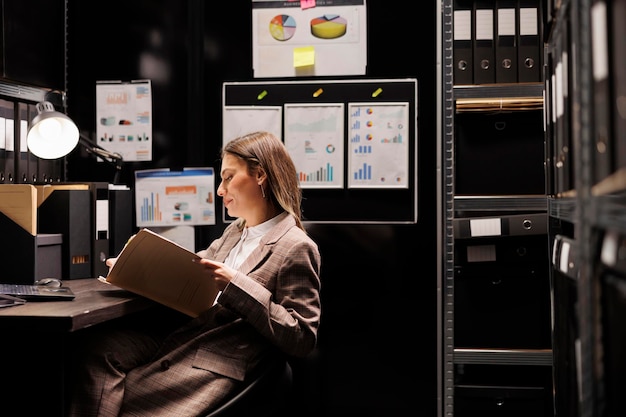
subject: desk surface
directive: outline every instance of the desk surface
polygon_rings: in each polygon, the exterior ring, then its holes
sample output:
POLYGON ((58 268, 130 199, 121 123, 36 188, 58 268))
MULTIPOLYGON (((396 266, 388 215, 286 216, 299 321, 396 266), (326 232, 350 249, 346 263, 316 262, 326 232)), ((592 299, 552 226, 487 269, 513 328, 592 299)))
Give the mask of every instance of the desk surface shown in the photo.
POLYGON ((19 329, 40 330, 54 332, 70 332, 88 327, 146 309, 156 304, 147 299, 102 282, 95 278, 85 278, 87 279, 64 280, 64 286, 70 287, 76 296, 74 300, 68 301, 30 301, 23 305, 9 307, 0 309, 0 330, 13 329, 19 329))

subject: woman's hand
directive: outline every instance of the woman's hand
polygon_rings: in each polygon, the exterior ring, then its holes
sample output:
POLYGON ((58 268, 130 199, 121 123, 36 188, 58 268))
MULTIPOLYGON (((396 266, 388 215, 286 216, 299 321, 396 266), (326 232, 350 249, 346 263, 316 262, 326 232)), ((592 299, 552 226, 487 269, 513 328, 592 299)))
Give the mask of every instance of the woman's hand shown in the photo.
POLYGON ((231 280, 234 276, 237 271, 232 268, 227 266, 223 263, 203 258, 195 259, 194 258, 194 262, 201 264, 205 269, 207 273, 210 277, 216 281, 218 290, 222 291, 231 280))
POLYGON ((114 258, 107 258, 105 262, 106 266, 110 267, 109 268, 109 269, 113 267, 113 266, 117 260, 117 257, 112 257, 114 258))

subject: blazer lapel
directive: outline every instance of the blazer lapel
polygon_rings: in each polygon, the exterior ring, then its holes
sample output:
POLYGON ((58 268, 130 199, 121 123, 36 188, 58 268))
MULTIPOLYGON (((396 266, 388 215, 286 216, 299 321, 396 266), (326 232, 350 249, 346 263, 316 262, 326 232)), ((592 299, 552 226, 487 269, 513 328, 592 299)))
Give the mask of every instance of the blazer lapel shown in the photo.
POLYGON ((261 239, 260 243, 250 254, 247 259, 243 262, 239 268, 239 270, 245 274, 248 274, 256 268, 268 255, 271 251, 273 246, 279 238, 287 232, 291 227, 295 226, 295 221, 288 213, 284 218, 265 234, 261 239))
POLYGON ((241 238, 242 232, 238 227, 233 227, 230 231, 225 237, 224 241, 220 248, 216 251, 214 259, 220 262, 224 262, 229 253, 232 249, 238 242, 241 238))

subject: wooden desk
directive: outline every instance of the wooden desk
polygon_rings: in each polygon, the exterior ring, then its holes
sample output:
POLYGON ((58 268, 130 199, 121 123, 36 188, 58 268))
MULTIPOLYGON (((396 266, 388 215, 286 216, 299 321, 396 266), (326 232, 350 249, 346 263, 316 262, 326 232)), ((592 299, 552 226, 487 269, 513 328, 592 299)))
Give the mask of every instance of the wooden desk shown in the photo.
POLYGON ((52 332, 72 332, 143 310, 154 304, 153 302, 111 285, 101 282, 94 278, 65 280, 63 285, 71 288, 76 295, 73 301, 28 302, 22 305, 0 309, 0 331, 9 329, 52 332))
POLYGON ((65 387, 68 382, 67 367, 72 354, 71 338, 75 332, 138 312, 145 310, 157 304, 151 301, 92 278, 64 281, 64 285, 69 286, 76 295, 75 299, 71 301, 28 302, 22 305, 0 309, 0 353, 3 363, 0 367, 3 377, 3 387, 0 391, 0 415, 20 415, 65 416, 68 393, 65 387))

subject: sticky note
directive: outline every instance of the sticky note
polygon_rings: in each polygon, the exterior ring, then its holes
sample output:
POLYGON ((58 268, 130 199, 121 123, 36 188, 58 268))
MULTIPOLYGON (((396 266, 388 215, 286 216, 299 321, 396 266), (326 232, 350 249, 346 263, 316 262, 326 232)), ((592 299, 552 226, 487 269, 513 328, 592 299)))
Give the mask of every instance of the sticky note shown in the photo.
POLYGON ((306 47, 294 48, 293 55, 293 59, 294 67, 297 68, 315 65, 315 51, 313 46, 308 46, 306 47))

